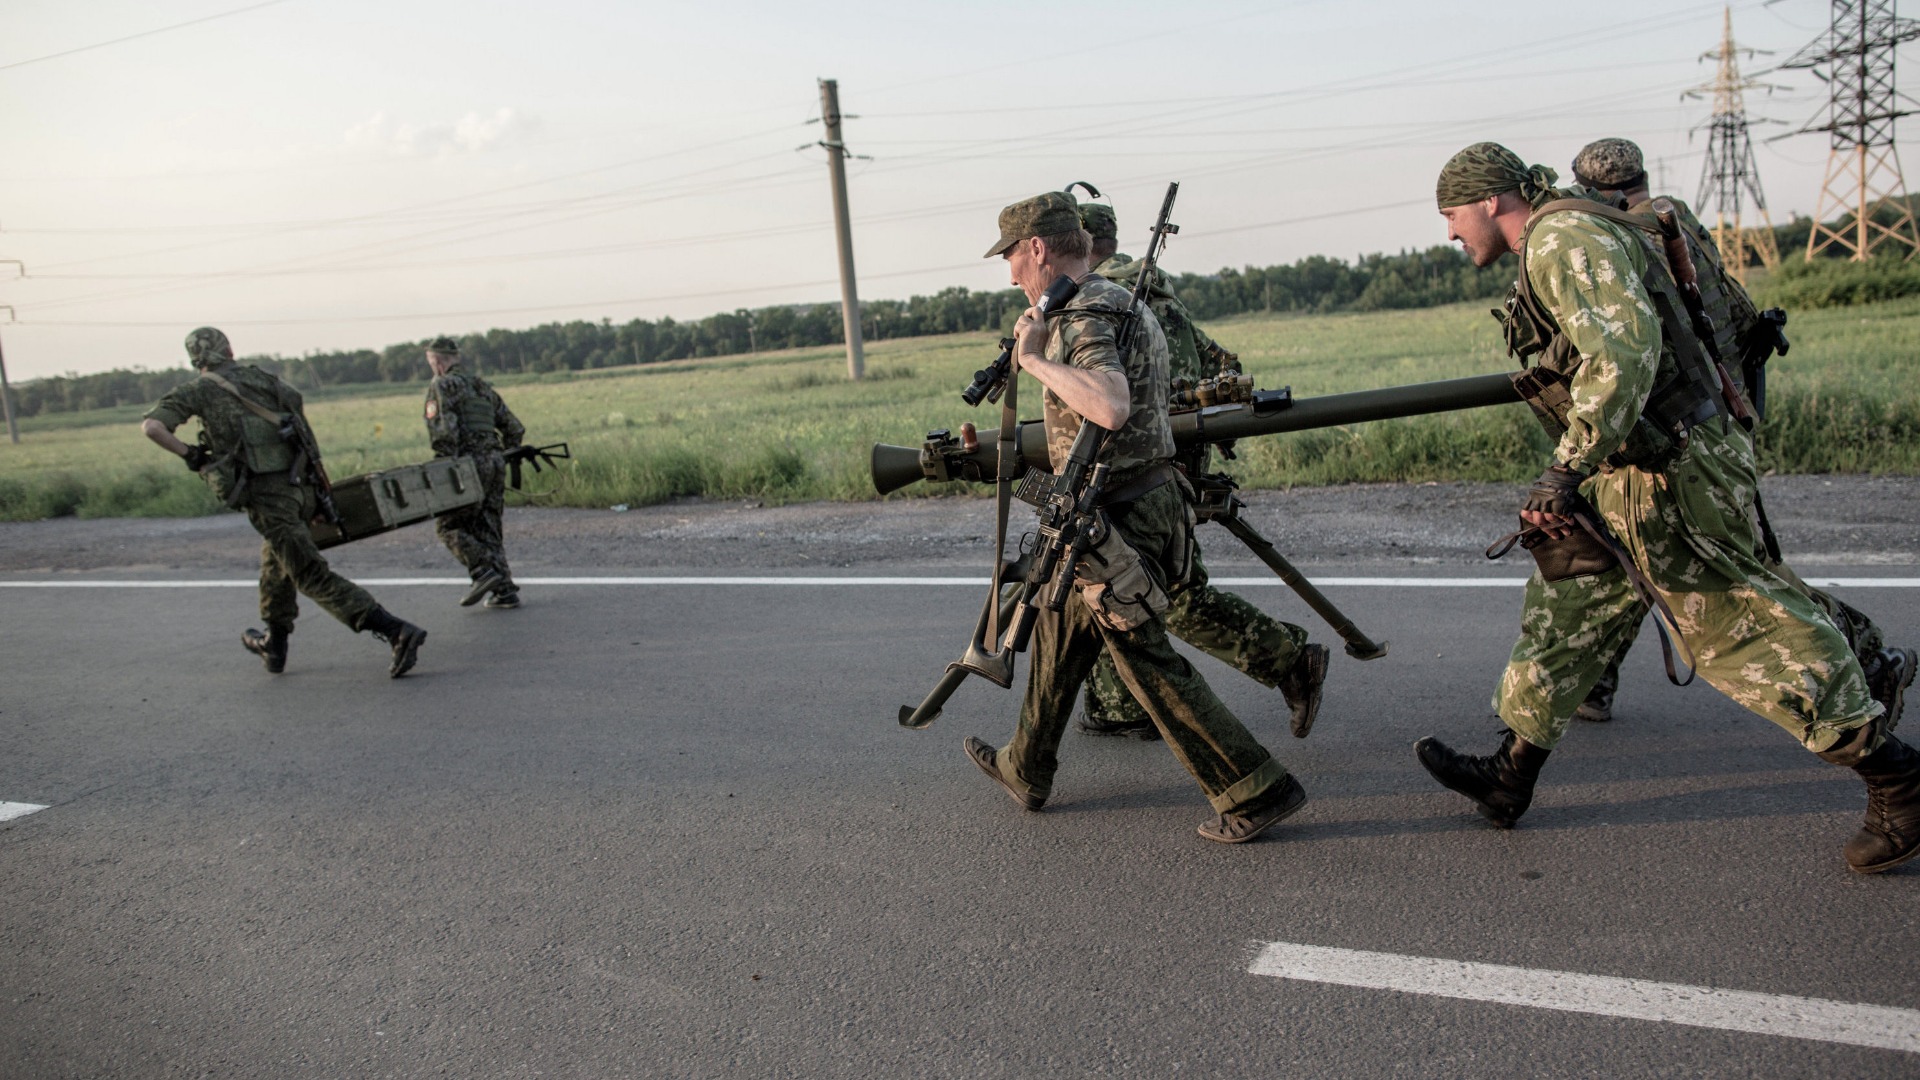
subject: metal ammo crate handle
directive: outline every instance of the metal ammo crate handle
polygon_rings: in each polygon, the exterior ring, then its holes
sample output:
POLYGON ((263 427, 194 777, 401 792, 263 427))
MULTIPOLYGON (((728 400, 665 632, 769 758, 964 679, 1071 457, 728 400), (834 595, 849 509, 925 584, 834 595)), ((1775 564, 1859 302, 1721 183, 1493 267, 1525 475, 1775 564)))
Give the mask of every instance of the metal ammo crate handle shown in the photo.
POLYGON ((402 486, 397 478, 389 477, 382 481, 391 499, 398 505, 403 507, 408 505, 402 486))

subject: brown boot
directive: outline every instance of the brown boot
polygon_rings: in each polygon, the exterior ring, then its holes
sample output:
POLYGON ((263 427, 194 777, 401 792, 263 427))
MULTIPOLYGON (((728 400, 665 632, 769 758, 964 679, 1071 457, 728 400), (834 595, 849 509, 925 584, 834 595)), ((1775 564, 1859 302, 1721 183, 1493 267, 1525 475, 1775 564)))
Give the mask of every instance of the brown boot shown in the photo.
POLYGON ((1280 683, 1278 688, 1289 708, 1292 734, 1297 738, 1307 738, 1320 707, 1329 666, 1330 652, 1326 645, 1308 644, 1302 648, 1294 663, 1280 683))
POLYGON ((1007 792, 1012 799, 1025 810, 1036 812, 1042 809, 1046 800, 1046 796, 1016 789, 1001 773, 997 765, 997 750, 975 737, 969 736, 964 741, 965 751, 970 760, 1007 792))
POLYGON ((1537 778, 1550 750, 1535 746, 1508 729, 1499 748, 1489 757, 1477 757, 1458 753, 1431 737, 1421 739, 1415 744, 1416 754, 1423 767, 1445 786, 1472 799, 1481 814, 1499 828, 1511 828, 1529 807, 1537 778))
POLYGON ((1861 829, 1844 845, 1843 856, 1851 869, 1862 874, 1879 873, 1904 863, 1920 852, 1920 752, 1887 734, 1870 753, 1861 754, 1882 729, 1882 718, 1852 734, 1850 738, 1819 755, 1828 761, 1852 767, 1867 784, 1868 806, 1861 829))
POLYGON ((1303 786, 1290 773, 1285 779, 1250 804, 1230 813, 1223 813, 1199 826, 1197 831, 1201 837, 1218 843, 1235 844, 1250 841, 1267 828, 1290 816, 1302 807, 1307 799, 1303 786))
POLYGON ((248 651, 260 656, 267 671, 276 674, 284 672, 289 650, 288 629, 270 626, 266 632, 250 629, 243 631, 242 644, 248 651))

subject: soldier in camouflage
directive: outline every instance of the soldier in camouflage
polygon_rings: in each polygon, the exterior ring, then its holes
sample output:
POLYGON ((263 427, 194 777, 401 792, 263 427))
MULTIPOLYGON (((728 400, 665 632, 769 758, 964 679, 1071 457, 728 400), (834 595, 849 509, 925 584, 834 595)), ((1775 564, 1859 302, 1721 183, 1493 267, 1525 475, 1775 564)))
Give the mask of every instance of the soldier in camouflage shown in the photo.
MULTIPOLYGON (((1738 280, 1727 272, 1712 235, 1682 200, 1670 197, 1694 255, 1702 299, 1714 324, 1716 344, 1731 373, 1737 380, 1746 365, 1737 361, 1763 350, 1770 352, 1773 344, 1763 335, 1759 309, 1738 280)), ((1812 588, 1785 563, 1772 557, 1775 548, 1768 546, 1767 568, 1812 599, 1847 639, 1866 674, 1873 695, 1886 711, 1885 728, 1892 731, 1903 713, 1904 694, 1920 668, 1920 658, 1913 649, 1886 647, 1881 629, 1866 614, 1823 591, 1812 588)), ((1584 146, 1572 163, 1576 181, 1608 199, 1618 199, 1631 212, 1653 217, 1652 202, 1642 152, 1636 144, 1623 138, 1604 138, 1584 146)), ((1620 665, 1638 632, 1635 628, 1574 715, 1580 719, 1605 723, 1612 718, 1620 665)), ((1763 353, 1756 363, 1767 362, 1763 353)))
POLYGON ((1041 611, 1032 638, 1031 670, 1019 721, 1009 744, 997 749, 971 736, 965 742, 968 758, 1026 810, 1040 811, 1052 791, 1058 747, 1082 684, 1102 650, 1112 656, 1119 675, 1205 793, 1217 815, 1198 827, 1201 837, 1221 843, 1243 843, 1297 810, 1307 798, 1299 782, 1247 731, 1171 644, 1163 618, 1169 589, 1185 581, 1190 561, 1192 516, 1171 463, 1174 447, 1168 419, 1169 381, 1166 340, 1150 311, 1134 309, 1129 292, 1090 270, 1090 243, 1070 196, 1051 192, 1005 207, 999 216, 1000 238, 986 254, 1006 258, 1013 283, 1033 301, 1062 273, 1080 285, 1073 299, 1045 317, 1030 308, 1015 327, 1019 364, 1045 386, 1044 421, 1052 461, 1061 466, 1083 421, 1113 432, 1102 458, 1112 469, 1102 508, 1111 526, 1061 613, 1041 611), (1117 336, 1126 322, 1139 320, 1126 356, 1119 354, 1117 336))
MULTIPOLYGON (((1750 438, 1708 399, 1690 400, 1701 347, 1688 329, 1656 314, 1678 296, 1657 242, 1632 216, 1594 200, 1569 202, 1545 167, 1528 167, 1498 143, 1479 143, 1457 153, 1440 173, 1436 199, 1450 231, 1478 266, 1488 266, 1509 250, 1520 255, 1519 278, 1507 312, 1508 340, 1519 356, 1534 359, 1535 394, 1530 400, 1558 441, 1554 462, 1530 490, 1520 518, 1555 539, 1577 528, 1572 515, 1594 510, 1672 611, 1701 677, 1742 706, 1778 724, 1819 757, 1854 769, 1868 785, 1868 810, 1863 825, 1842 851, 1848 866, 1861 873, 1881 872, 1920 853, 1920 755, 1887 732, 1860 665, 1843 636, 1807 596, 1766 567, 1750 508, 1757 481, 1750 438), (1667 417, 1693 417, 1690 428, 1667 417)), ((1416 743, 1418 760, 1442 784, 1469 797, 1494 824, 1510 828, 1528 807, 1539 772, 1579 704, 1646 611, 1622 567, 1549 581, 1537 571, 1526 585, 1521 632, 1493 701, 1507 730, 1499 749, 1485 758, 1461 754, 1430 737, 1416 743)))
MULTIPOLYGON (((1171 604, 1163 616, 1168 632, 1230 665, 1264 685, 1280 691, 1289 708, 1293 733, 1304 738, 1316 717, 1329 664, 1329 650, 1323 645, 1309 643, 1306 629, 1273 618, 1242 597, 1210 586, 1196 545, 1191 575, 1184 586, 1170 590, 1171 604)), ((1198 327, 1157 268, 1146 299, 1169 344, 1171 378, 1192 385, 1203 379, 1238 371, 1238 357, 1212 340, 1198 327)), ((1087 682, 1080 730, 1088 734, 1158 739, 1158 729, 1119 677, 1110 658, 1102 654, 1087 682)), ((1091 237, 1095 272, 1131 291, 1144 265, 1117 251, 1117 221, 1110 205, 1086 202, 1080 206, 1081 223, 1091 237)), ((1177 460, 1182 469, 1206 470, 1210 447, 1200 447, 1198 461, 1177 460)))
POLYGON ((368 631, 391 645, 390 677, 400 677, 413 667, 427 632, 390 614, 359 586, 332 570, 316 545, 308 525, 319 513, 312 463, 281 434, 291 424, 305 425, 302 397, 293 387, 255 366, 237 364, 226 334, 205 326, 188 334, 185 348, 200 376, 171 390, 142 420, 143 435, 181 458, 231 507, 243 510, 263 540, 259 587, 261 615, 268 629, 243 631, 242 646, 259 656, 270 673, 284 672, 298 607, 296 593, 303 593, 355 632, 368 631), (180 425, 197 416, 203 425, 197 445, 189 445, 172 434, 180 425))
POLYGON ((502 521, 507 468, 503 453, 521 446, 525 429, 486 380, 464 369, 456 342, 444 336, 431 342, 425 355, 434 375, 425 398, 424 417, 436 457, 469 456, 474 462, 485 494, 480 504, 435 518, 436 534, 468 571, 473 585, 460 603, 466 607, 484 599, 488 608, 516 608, 521 602, 504 553, 502 521))

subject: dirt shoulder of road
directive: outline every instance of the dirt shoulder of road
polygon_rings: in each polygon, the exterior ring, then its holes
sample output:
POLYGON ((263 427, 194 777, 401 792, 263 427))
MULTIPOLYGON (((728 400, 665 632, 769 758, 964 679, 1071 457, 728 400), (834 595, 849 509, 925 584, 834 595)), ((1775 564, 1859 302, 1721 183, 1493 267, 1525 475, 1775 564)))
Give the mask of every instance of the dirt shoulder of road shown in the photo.
MULTIPOLYGON (((988 498, 940 498, 868 503, 814 503, 766 508, 754 503, 692 500, 622 511, 511 507, 504 522, 510 558, 521 574, 593 569, 747 570, 761 568, 882 571, 891 567, 978 569, 987 562, 994 511, 988 498)), ((1248 519, 1296 562, 1322 567, 1414 566, 1486 569, 1482 549, 1512 524, 1521 493, 1514 486, 1477 484, 1343 485, 1247 493, 1248 519)), ((0 524, 0 572, 26 574, 113 571, 251 574, 257 569, 258 539, 240 514, 190 519, 70 519, 0 524)), ((1790 561, 1823 566, 1920 564, 1920 477, 1786 476, 1765 481, 1765 502, 1790 561)), ((335 550, 340 561, 362 570, 448 572, 454 564, 424 523, 335 550)), ((1202 530, 1211 568, 1256 566, 1248 551, 1217 530, 1202 530)), ((1015 506, 1015 532, 1030 522, 1030 511, 1015 506)))

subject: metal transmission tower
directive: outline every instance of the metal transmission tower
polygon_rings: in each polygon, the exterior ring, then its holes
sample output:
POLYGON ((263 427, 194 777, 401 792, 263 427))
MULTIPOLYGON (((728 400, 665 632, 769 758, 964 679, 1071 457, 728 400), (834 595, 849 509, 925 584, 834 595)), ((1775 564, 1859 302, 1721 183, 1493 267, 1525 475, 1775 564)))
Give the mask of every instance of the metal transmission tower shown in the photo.
POLYGON ((1903 246, 1909 259, 1920 249, 1920 232, 1905 197, 1904 179, 1895 146, 1895 120, 1912 112, 1901 106, 1915 101, 1895 88, 1895 47, 1920 35, 1920 22, 1895 16, 1895 0, 1833 0, 1829 31, 1794 54, 1782 68, 1806 68, 1831 87, 1826 122, 1810 124, 1797 133, 1824 131, 1830 133, 1830 158, 1809 241, 1807 259, 1832 246, 1848 252, 1854 261, 1866 261, 1883 243, 1903 246), (1876 211, 1891 210, 1889 223, 1875 220, 1876 211), (1834 227, 1825 223, 1830 214, 1837 219, 1834 227))
POLYGON ((1772 85, 1741 77, 1738 62, 1739 54, 1756 55, 1758 50, 1739 48, 1732 37, 1730 7, 1724 11, 1722 44, 1701 57, 1719 63, 1714 81, 1687 93, 1690 98, 1712 94, 1713 112, 1706 126, 1710 135, 1696 203, 1701 213, 1714 212, 1713 238, 1727 269, 1744 285, 1747 268, 1753 260, 1770 269, 1779 265, 1778 247, 1759 178, 1744 102, 1744 92, 1754 89, 1774 90, 1772 85), (1742 208, 1750 195, 1761 221, 1753 227, 1743 227, 1742 208))

